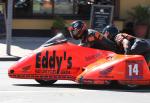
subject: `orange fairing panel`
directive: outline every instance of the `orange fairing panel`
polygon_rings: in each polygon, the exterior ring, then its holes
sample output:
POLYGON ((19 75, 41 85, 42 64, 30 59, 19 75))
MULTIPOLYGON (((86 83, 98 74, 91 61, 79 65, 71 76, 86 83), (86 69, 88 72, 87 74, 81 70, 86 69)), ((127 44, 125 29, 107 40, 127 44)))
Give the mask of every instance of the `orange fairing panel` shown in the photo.
POLYGON ((106 59, 101 59, 97 61, 96 62, 91 64, 84 69, 86 69, 83 73, 78 76, 77 81, 81 83, 87 82, 87 80, 91 82, 92 83, 96 84, 103 80, 103 81, 110 80, 149 80, 150 78, 150 77, 147 76, 147 74, 148 73, 149 76, 149 70, 147 68, 146 62, 142 56, 127 56, 114 54, 110 59, 104 58, 106 59), (144 72, 148 72, 146 73, 142 73, 144 72))

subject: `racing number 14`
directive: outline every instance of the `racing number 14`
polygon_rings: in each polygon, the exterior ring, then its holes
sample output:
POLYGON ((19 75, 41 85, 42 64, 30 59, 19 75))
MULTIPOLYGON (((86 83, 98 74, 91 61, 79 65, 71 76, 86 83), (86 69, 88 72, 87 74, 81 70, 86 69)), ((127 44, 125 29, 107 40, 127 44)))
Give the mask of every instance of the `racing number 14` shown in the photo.
POLYGON ((138 64, 133 64, 135 65, 130 64, 129 66, 128 64, 129 72, 129 76, 133 76, 134 75, 138 76, 139 74, 139 69, 138 64))
POLYGON ((144 62, 140 61, 132 62, 134 61, 128 61, 127 63, 126 76, 128 79, 142 79, 143 77, 143 65, 142 67, 143 63, 144 62))

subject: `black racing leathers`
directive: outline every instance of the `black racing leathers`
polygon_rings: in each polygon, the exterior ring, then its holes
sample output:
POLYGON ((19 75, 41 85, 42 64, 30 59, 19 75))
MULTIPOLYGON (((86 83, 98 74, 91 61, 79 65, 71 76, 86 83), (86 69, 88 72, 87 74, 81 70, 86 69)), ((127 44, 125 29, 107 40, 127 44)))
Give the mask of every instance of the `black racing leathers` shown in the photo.
POLYGON ((84 32, 86 36, 84 36, 81 42, 81 45, 88 46, 92 48, 104 50, 108 50, 111 51, 116 52, 117 50, 115 43, 110 40, 105 38, 102 34, 97 31, 92 29, 88 29, 88 31, 84 32))
POLYGON ((131 48, 129 52, 129 54, 143 54, 147 52, 150 53, 150 39, 142 39, 136 38, 132 44, 131 43, 131 48))
POLYGON ((150 62, 150 39, 145 39, 139 38, 129 35, 125 33, 121 33, 117 35, 115 40, 116 40, 117 43, 120 49, 121 50, 119 51, 124 50, 124 54, 129 54, 136 55, 134 54, 139 55, 143 55, 148 63, 150 62), (128 42, 123 42, 126 41, 128 42))

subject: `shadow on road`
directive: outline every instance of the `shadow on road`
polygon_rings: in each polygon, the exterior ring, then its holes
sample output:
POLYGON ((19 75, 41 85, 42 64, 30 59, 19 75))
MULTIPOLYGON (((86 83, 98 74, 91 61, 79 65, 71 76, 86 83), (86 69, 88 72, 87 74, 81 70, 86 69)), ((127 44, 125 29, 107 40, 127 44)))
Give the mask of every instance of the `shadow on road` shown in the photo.
POLYGON ((98 85, 90 85, 76 84, 55 84, 48 86, 43 86, 39 84, 14 84, 14 86, 18 86, 33 87, 39 87, 54 88, 76 88, 90 90, 99 90, 108 91, 123 92, 133 92, 146 93, 150 93, 150 87, 148 86, 146 86, 142 87, 144 86, 134 89, 130 89, 118 86, 115 87, 115 86, 98 85))

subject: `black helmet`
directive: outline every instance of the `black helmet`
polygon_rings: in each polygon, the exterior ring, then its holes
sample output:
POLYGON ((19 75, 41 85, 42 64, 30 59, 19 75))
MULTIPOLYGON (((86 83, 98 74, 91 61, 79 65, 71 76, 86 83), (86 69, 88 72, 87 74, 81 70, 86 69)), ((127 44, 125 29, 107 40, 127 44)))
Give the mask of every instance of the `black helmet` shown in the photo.
POLYGON ((115 36, 119 33, 118 27, 117 29, 114 25, 108 25, 103 29, 102 33, 105 37, 111 39, 109 40, 114 40, 115 36))
POLYGON ((80 39, 83 37, 81 36, 85 36, 83 34, 86 29, 87 31, 87 27, 85 23, 86 22, 80 21, 82 20, 79 20, 75 21, 72 23, 71 24, 68 28, 69 31, 72 38, 76 39, 80 39))

